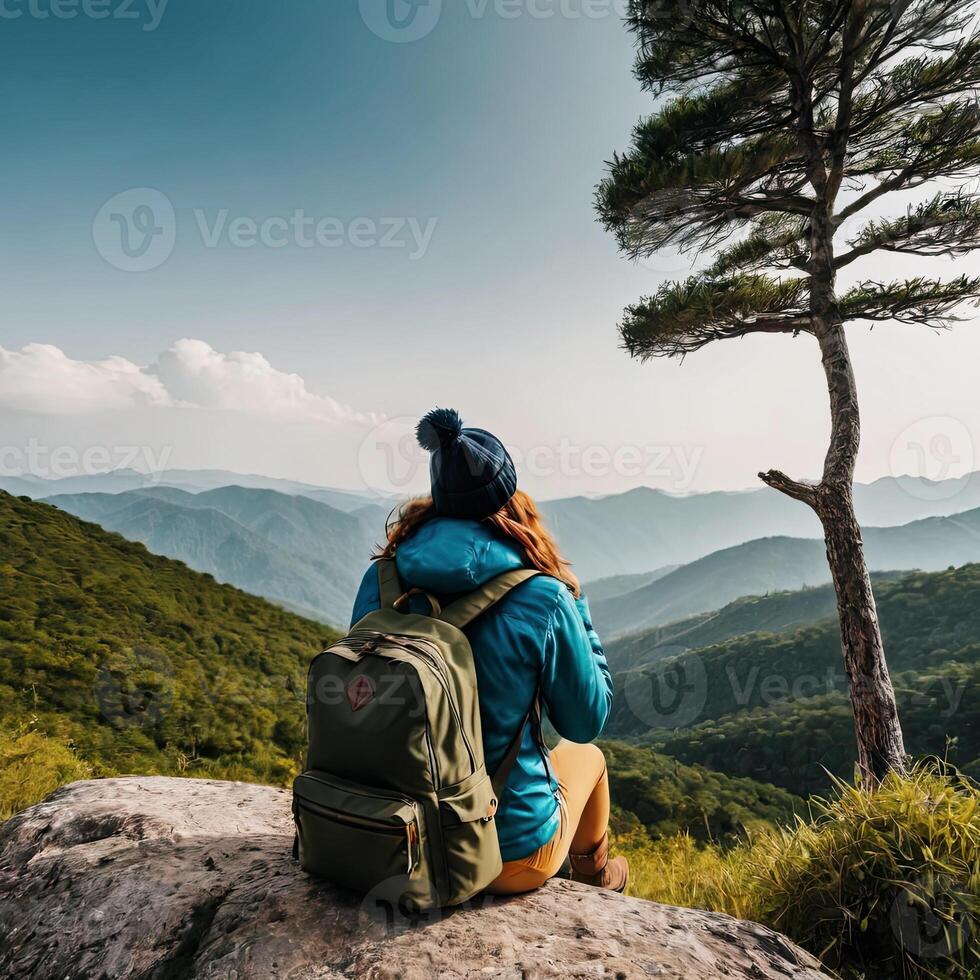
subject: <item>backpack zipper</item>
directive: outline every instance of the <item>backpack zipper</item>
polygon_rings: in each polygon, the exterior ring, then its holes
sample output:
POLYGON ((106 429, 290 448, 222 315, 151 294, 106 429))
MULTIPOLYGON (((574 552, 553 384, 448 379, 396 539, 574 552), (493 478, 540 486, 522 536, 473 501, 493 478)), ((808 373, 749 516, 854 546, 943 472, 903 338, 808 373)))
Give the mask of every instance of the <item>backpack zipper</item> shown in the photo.
POLYGON ((428 641, 415 637, 399 635, 389 635, 387 638, 419 655, 440 683, 447 697, 451 710, 470 760, 471 774, 476 771, 476 762, 475 755, 466 734, 451 683, 444 670, 444 665, 439 655, 428 652, 425 647, 431 645, 428 641))

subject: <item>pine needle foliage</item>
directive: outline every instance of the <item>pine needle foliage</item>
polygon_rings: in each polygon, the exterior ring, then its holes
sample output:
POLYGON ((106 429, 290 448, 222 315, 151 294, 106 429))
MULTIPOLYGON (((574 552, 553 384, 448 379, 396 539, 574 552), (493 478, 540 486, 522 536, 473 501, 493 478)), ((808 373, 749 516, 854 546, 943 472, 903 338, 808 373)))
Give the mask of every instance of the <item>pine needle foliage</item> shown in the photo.
MULTIPOLYGON (((980 247, 980 199, 972 182, 980 171, 980 32, 970 26, 978 5, 958 0, 769 0, 631 0, 629 22, 638 42, 636 77, 663 102, 655 114, 636 125, 629 150, 613 156, 595 197, 599 217, 629 256, 642 258, 668 246, 694 251, 719 250, 714 263, 701 275, 701 291, 686 287, 692 301, 683 312, 676 293, 668 288, 629 307, 621 327, 625 348, 636 357, 682 356, 710 341, 759 332, 809 333, 815 331, 804 282, 799 285, 805 309, 773 307, 767 278, 742 281, 739 318, 730 318, 725 307, 697 301, 700 294, 727 290, 726 278, 735 271, 761 273, 793 269, 812 277, 821 271, 817 246, 837 245, 829 273, 877 251, 958 256, 980 247), (872 219, 846 243, 834 240, 841 227, 885 195, 918 187, 940 177, 951 187, 894 219, 872 219), (826 211, 828 242, 818 243, 815 214, 826 211)), ((920 293, 886 289, 861 293, 862 301, 842 304, 843 321, 900 319, 933 327, 947 326, 957 309, 980 296, 980 279, 964 276, 920 293)))

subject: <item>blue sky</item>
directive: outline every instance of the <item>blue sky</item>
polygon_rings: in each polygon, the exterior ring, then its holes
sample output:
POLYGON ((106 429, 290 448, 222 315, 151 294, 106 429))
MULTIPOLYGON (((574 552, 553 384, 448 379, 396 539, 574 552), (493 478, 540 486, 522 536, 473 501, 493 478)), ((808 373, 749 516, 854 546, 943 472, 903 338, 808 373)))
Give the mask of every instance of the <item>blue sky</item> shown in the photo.
MULTIPOLYGON (((645 482, 678 490, 750 486, 756 470, 776 464, 803 475, 817 470, 826 433, 826 408, 816 351, 806 342, 763 339, 708 350, 684 363, 632 364, 618 348, 615 326, 622 307, 688 266, 669 256, 640 267, 623 260, 592 216, 592 192, 612 151, 625 148, 632 124, 653 106, 631 77, 632 45, 614 2, 586 0, 434 0, 414 13, 426 36, 404 44, 385 38, 385 0, 272 4, 255 0, 94 0, 2 0, 0 47, 5 67, 2 259, 7 279, 0 300, 0 347, 8 353, 7 398, 0 387, 0 418, 13 446, 32 440, 79 446, 127 441, 169 449, 171 465, 224 466, 351 486, 363 478, 363 441, 381 416, 409 419, 435 404, 455 404, 470 422, 494 429, 525 453, 555 459, 563 446, 672 453, 665 465, 538 465, 528 483, 543 493, 606 492, 645 482), (174 209, 166 260, 142 272, 118 268, 112 214, 133 205, 132 190, 174 209), (167 393, 130 395, 132 369, 170 379, 167 393), (40 343, 59 349, 65 362, 37 350, 15 363, 9 355, 40 343), (316 241, 313 224, 324 221, 329 246, 316 241), (226 360, 239 350, 262 358, 226 360), (83 387, 116 393, 102 400, 83 387), (183 337, 207 346, 178 348, 183 337)), ((855 354, 866 395, 865 479, 893 471, 896 444, 910 428, 944 435, 970 456, 980 423, 965 365, 979 353, 974 326, 954 338, 900 331, 897 342, 856 335, 855 354)))

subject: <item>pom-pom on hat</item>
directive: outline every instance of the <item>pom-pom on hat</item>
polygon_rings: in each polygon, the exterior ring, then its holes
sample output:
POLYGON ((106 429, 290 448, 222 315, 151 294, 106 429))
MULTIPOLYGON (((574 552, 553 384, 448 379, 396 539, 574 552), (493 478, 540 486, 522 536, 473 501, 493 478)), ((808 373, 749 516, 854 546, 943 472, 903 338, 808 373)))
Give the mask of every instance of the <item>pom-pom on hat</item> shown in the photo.
POLYGON ((453 409, 436 408, 425 415, 418 424, 416 431, 419 444, 432 454, 430 462, 430 476, 434 505, 439 515, 480 520, 494 514, 512 497, 517 488, 516 470, 512 459, 499 439, 483 429, 464 428, 459 414, 453 409))

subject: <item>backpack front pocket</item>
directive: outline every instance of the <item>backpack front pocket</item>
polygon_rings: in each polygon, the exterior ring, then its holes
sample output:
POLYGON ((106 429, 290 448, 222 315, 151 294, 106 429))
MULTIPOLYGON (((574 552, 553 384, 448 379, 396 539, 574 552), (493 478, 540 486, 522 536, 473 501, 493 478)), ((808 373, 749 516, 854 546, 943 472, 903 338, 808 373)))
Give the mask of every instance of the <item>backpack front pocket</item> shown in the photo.
POLYGON ((298 838, 299 861, 305 870, 346 888, 374 895, 385 901, 397 901, 404 897, 421 899, 429 893, 429 883, 424 881, 421 809, 412 799, 337 779, 319 771, 309 771, 295 779, 293 809, 298 838))

